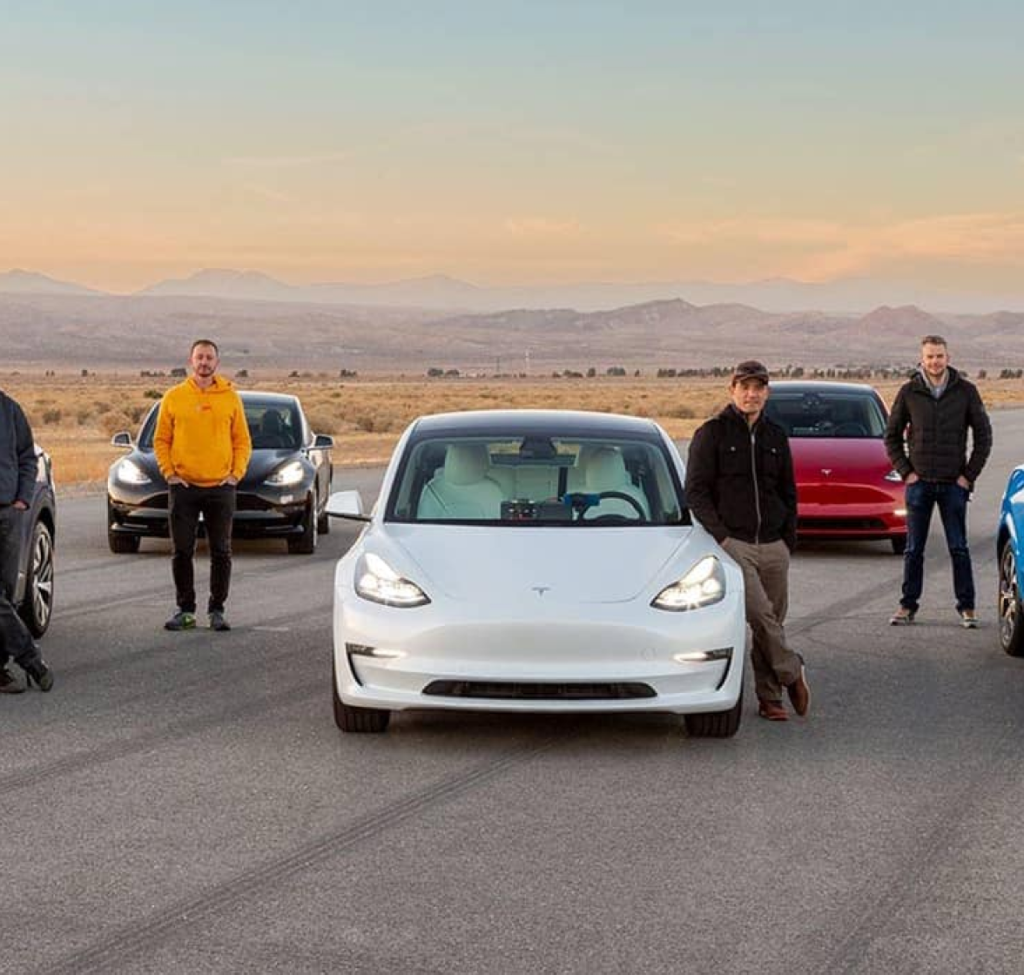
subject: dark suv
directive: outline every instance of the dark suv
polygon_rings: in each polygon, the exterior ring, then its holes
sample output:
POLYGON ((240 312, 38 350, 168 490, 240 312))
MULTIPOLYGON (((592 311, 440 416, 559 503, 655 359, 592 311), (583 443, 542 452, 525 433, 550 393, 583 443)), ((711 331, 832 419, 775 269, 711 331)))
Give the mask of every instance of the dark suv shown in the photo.
POLYGON ((23 528, 13 600, 32 635, 39 638, 47 630, 52 616, 54 592, 54 567, 56 512, 55 495, 50 457, 37 446, 38 472, 31 505, 22 523, 23 528))

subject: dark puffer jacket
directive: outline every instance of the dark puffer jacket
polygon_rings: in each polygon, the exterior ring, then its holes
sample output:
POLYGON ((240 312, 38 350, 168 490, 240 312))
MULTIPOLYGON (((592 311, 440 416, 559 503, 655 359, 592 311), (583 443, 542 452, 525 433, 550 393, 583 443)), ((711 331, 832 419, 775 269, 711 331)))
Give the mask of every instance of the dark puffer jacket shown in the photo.
POLYGON ((729 536, 750 543, 769 543, 782 539, 792 551, 796 543, 797 496, 791 452, 785 430, 762 415, 751 429, 742 414, 731 405, 697 429, 690 446, 685 479, 686 501, 692 513, 719 543, 729 536))
POLYGON ((919 371, 899 390, 889 418, 885 439, 888 456, 894 467, 904 479, 913 471, 923 480, 950 483, 962 475, 973 485, 983 468, 991 451, 992 435, 990 422, 977 387, 948 366, 948 383, 940 398, 934 397, 926 379, 919 371), (972 435, 972 453, 967 458, 967 435, 969 428, 972 435))

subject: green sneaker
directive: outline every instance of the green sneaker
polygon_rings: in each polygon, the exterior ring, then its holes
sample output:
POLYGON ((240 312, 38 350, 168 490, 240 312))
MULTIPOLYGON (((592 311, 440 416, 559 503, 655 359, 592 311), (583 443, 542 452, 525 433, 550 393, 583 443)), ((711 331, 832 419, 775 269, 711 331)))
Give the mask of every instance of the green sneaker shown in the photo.
POLYGON ((165 622, 164 627, 166 630, 177 631, 196 628, 196 618, 194 613, 178 610, 172 617, 165 622))

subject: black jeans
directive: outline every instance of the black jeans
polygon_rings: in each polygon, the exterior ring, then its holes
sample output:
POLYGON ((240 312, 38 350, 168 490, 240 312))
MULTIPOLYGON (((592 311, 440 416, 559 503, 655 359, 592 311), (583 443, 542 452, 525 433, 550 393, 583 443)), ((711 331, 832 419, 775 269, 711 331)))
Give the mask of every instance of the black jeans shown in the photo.
POLYGON ((172 484, 169 488, 169 523, 173 546, 172 569, 178 609, 193 613, 197 610, 194 582, 194 557, 199 516, 202 514, 211 557, 209 611, 223 611, 228 596, 231 572, 231 532, 237 492, 233 485, 221 485, 209 488, 172 484))
POLYGON ((9 505, 0 507, 0 667, 13 657, 18 664, 24 667, 39 660, 39 650, 12 602, 17 579, 23 521, 28 516, 26 512, 9 505))
POLYGON ((957 484, 919 480, 905 487, 908 536, 904 559, 904 580, 900 605, 916 613, 923 588, 924 560, 925 548, 933 509, 938 506, 952 563, 956 610, 961 611, 975 608, 975 592, 971 560, 966 533, 967 506, 970 492, 957 484))

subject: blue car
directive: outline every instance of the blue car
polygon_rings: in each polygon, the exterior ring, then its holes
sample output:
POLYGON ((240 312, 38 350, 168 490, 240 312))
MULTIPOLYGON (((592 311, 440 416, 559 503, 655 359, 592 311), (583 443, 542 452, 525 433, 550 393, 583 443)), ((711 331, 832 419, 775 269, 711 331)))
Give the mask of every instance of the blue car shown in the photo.
POLYGON ((998 619, 1000 643, 1005 652, 1013 656, 1024 656, 1024 608, 1021 603, 1021 592, 1024 585, 1024 464, 1011 471, 1002 500, 997 539, 997 554, 999 569, 998 619))

